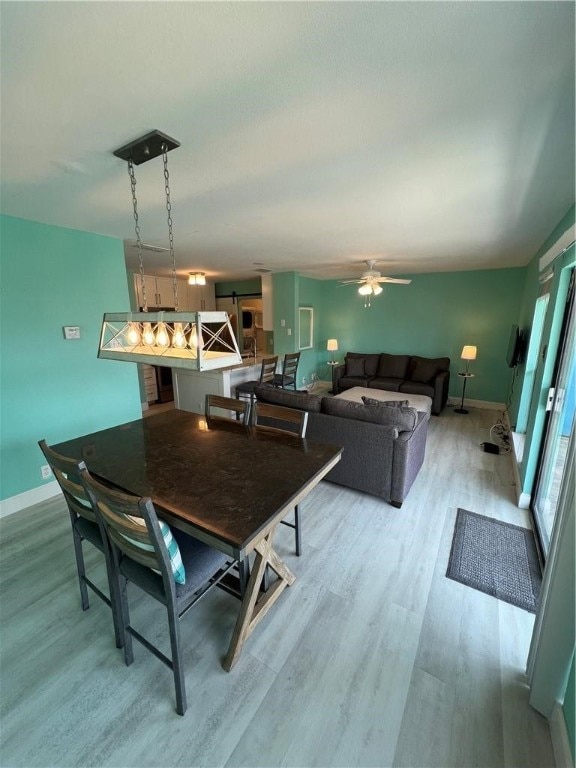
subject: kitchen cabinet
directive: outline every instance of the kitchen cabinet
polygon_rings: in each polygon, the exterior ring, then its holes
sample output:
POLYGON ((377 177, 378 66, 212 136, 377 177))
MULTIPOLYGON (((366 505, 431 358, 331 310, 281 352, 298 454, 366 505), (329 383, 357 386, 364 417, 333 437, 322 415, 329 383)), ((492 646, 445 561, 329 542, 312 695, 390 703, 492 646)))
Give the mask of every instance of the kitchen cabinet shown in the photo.
POLYGON ((215 287, 214 284, 206 284, 205 286, 195 285, 187 285, 188 292, 187 295, 187 309, 190 311, 216 311, 215 287))
POLYGON ((145 390, 146 402, 150 404, 156 402, 158 399, 158 393, 156 373, 153 366, 146 364, 142 364, 142 371, 145 390))
MULTIPOLYGON (((148 275, 144 275, 144 282, 148 307, 152 309, 158 307, 174 310, 175 306, 172 277, 160 277, 148 275)), ((179 309, 182 310, 188 309, 187 281, 182 279, 177 279, 177 286, 179 309)), ((134 274, 135 291, 139 308, 144 306, 144 302, 142 291, 141 279, 139 274, 134 274)))

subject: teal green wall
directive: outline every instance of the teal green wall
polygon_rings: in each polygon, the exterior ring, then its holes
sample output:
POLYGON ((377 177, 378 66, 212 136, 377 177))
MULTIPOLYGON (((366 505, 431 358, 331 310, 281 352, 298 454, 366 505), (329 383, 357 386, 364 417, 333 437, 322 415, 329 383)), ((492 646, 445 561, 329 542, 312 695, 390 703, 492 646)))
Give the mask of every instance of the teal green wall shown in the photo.
POLYGON ((261 294, 261 280, 259 277, 253 279, 241 281, 228 281, 215 283, 215 294, 216 298, 220 297, 229 296, 234 292, 239 295, 261 294))
POLYGON ((38 439, 45 438, 51 443, 141 417, 136 365, 96 359, 103 312, 130 310, 122 243, 114 239, 3 216, 0 221, 1 314, 0 349, 1 424, 0 449, 1 457, 0 498, 5 499, 42 485, 40 466, 46 462, 37 445, 38 439), (81 340, 65 341, 62 329, 64 325, 79 325, 81 340))
POLYGON ((576 699, 575 676, 575 658, 573 655, 563 707, 563 710, 566 723, 573 760, 576 760, 576 738, 575 734, 576 720, 576 716, 575 703, 576 699))
POLYGON ((272 280, 274 315, 274 354, 282 358, 284 354, 297 351, 298 347, 298 336, 297 309, 299 302, 299 276, 294 272, 274 273, 272 280))
MULTIPOLYGON (((373 299, 371 307, 366 309, 355 285, 343 286, 335 280, 322 282, 321 309, 318 326, 320 341, 324 348, 327 338, 338 338, 340 360, 347 351, 401 353, 433 357, 448 356, 452 360, 450 394, 457 398, 461 393, 461 383, 456 374, 464 368, 459 356, 465 343, 478 346, 478 359, 471 364, 471 370, 476 376, 467 386, 467 398, 506 403, 513 373, 504 363, 511 325, 517 322, 524 290, 526 268, 506 269, 409 275, 413 281, 409 286, 395 285, 384 286, 384 292, 373 299)), ((329 354, 324 352, 323 361, 329 360, 329 354)))
POLYGON ((329 380, 329 374, 325 372, 319 362, 322 358, 326 348, 326 341, 319 332, 321 317, 322 294, 324 282, 300 276, 299 281, 299 307, 312 307, 314 311, 313 344, 313 350, 302 350, 298 372, 298 385, 301 386, 305 376, 307 384, 311 382, 312 374, 316 373, 320 379, 329 380))

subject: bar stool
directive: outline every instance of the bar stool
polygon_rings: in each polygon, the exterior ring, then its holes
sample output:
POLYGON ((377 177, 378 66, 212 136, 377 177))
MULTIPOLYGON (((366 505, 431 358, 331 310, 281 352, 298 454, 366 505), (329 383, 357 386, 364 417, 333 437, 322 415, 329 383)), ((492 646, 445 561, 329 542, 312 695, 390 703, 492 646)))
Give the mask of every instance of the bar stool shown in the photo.
POLYGON ((260 375, 259 380, 252 380, 240 383, 235 388, 235 395, 237 399, 248 398, 250 403, 250 409, 256 400, 254 392, 255 387, 261 384, 268 384, 272 385, 276 370, 278 360, 278 356, 262 359, 260 375))
POLYGON ((296 385, 297 381, 296 376, 301 352, 297 352, 295 353, 289 353, 285 354, 283 362, 282 373, 274 375, 273 382, 274 386, 283 389, 292 388, 296 391, 296 385))

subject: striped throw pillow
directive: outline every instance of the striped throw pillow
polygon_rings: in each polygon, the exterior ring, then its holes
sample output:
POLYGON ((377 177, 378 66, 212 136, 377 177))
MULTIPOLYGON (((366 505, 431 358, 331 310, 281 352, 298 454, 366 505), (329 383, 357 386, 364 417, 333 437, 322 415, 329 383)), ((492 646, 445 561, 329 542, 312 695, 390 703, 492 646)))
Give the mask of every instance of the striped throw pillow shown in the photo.
MULTIPOLYGON (((159 527, 168 553, 174 581, 179 584, 184 585, 186 579, 184 566, 178 544, 168 524, 159 519, 159 527)), ((146 551, 153 551, 153 546, 135 540, 125 536, 128 541, 146 551)), ((145 526, 144 520, 129 516, 131 521, 139 525, 145 526)))

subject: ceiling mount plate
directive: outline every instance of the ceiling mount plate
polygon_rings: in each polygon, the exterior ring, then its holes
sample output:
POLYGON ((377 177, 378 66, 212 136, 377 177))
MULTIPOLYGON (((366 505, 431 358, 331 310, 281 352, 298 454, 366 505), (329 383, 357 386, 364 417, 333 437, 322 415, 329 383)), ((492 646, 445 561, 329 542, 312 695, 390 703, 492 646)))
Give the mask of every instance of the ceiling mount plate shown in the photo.
POLYGON ((180 146, 180 142, 157 130, 155 130, 121 147, 113 152, 114 156, 118 157, 126 161, 132 160, 134 165, 139 165, 159 156, 162 154, 162 146, 166 144, 168 152, 180 146))

